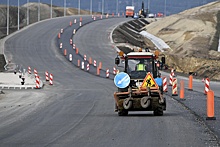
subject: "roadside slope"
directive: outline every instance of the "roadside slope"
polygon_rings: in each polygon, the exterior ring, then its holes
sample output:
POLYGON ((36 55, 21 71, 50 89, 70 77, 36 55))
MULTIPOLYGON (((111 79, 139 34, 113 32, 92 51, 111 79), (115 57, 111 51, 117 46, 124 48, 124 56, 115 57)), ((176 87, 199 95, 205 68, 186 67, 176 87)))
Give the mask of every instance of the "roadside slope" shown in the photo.
POLYGON ((220 11, 219 13, 220 2, 215 2, 202 6, 187 10, 175 15, 170 16, 156 21, 146 26, 146 31, 164 40, 172 49, 164 53, 167 55, 167 61, 169 65, 174 67, 179 72, 187 73, 192 71, 201 76, 207 76, 213 79, 218 80, 220 79, 220 64, 218 61, 220 58, 220 54, 218 51, 219 27, 220 11))

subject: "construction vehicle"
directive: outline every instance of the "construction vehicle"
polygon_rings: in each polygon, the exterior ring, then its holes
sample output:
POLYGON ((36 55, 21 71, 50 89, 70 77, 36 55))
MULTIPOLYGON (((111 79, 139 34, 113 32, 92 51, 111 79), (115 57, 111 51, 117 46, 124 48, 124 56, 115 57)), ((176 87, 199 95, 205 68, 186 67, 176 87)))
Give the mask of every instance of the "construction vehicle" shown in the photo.
MULTIPOLYGON (((114 84, 118 87, 118 91, 114 93, 115 105, 116 109, 115 110, 119 116, 127 116, 129 111, 153 111, 155 116, 162 116, 165 109, 166 111, 166 100, 163 96, 163 87, 161 76, 157 67, 156 62, 156 57, 154 53, 146 52, 129 52, 125 57, 124 67, 124 71, 117 74, 114 79, 114 84), (137 70, 137 66, 141 61, 144 65, 144 70, 137 70)), ((118 56, 115 59, 115 64, 119 64, 120 60, 118 56)))
POLYGON ((126 6, 126 19, 128 17, 132 17, 133 18, 135 13, 134 12, 134 6, 126 6))
POLYGON ((142 0, 142 6, 140 10, 139 11, 139 18, 146 18, 148 15, 148 9, 145 10, 144 7, 144 2, 142 0))

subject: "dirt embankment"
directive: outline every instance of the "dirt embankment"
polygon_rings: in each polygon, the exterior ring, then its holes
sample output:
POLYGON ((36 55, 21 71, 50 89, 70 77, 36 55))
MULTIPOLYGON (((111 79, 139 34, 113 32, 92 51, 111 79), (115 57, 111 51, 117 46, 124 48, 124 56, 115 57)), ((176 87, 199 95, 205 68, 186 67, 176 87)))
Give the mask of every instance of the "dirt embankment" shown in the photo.
POLYGON ((164 53, 167 57, 167 63, 175 68, 180 72, 187 73, 192 71, 195 72, 200 76, 207 76, 215 80, 220 80, 220 54, 218 51, 219 38, 220 30, 220 12, 219 8, 220 6, 220 2, 214 2, 203 6, 184 11, 178 14, 163 18, 152 23, 146 26, 146 31, 164 40, 172 49, 164 53))

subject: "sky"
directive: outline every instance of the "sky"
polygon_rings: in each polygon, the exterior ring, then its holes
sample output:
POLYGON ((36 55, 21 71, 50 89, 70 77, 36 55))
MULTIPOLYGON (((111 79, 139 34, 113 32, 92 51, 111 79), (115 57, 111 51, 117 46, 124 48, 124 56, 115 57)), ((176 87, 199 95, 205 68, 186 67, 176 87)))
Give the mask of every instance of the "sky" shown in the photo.
POLYGON ((161 12, 166 14, 169 15, 181 12, 182 11, 211 2, 217 0, 4 0, 0 0, 0 4, 7 4, 7 1, 9 1, 9 5, 12 5, 17 6, 19 1, 20 5, 20 6, 28 2, 38 2, 50 4, 51 2, 52 1, 53 5, 64 7, 64 2, 66 1, 66 6, 69 7, 78 8, 80 1, 80 7, 81 9, 90 10, 90 5, 92 1, 92 10, 97 12, 97 11, 101 12, 102 10, 102 1, 104 4, 104 12, 110 13, 114 13, 118 12, 122 13, 125 11, 125 7, 128 5, 134 5, 135 7, 135 11, 137 12, 141 9, 141 5, 142 1, 144 2, 145 8, 145 9, 149 8, 150 12, 153 13, 161 12))

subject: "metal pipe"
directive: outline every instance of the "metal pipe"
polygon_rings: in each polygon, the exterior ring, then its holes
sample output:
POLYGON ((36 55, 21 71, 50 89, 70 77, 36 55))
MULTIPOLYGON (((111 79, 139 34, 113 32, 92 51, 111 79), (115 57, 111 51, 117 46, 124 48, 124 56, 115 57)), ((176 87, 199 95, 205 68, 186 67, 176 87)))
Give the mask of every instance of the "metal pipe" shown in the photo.
POLYGON ((7 35, 9 35, 9 0, 7 0, 7 35))
POLYGON ((51 0, 51 5, 50 14, 51 18, 53 18, 52 13, 53 8, 52 5, 53 1, 51 0))
POLYGON ((27 25, 29 25, 29 0, 27 0, 27 25))
POLYGON ((90 0, 90 15, 92 15, 92 0, 90 0))
POLYGON ((148 10, 150 13, 150 0, 148 0, 148 10))
POLYGON ((78 15, 80 15, 80 0, 78 0, 78 15))
POLYGON ((19 31, 20 27, 20 4, 19 0, 18 1, 18 28, 17 28, 19 31))
POLYGON ((102 0, 102 15, 104 15, 104 0, 102 0))
POLYGON ((40 21, 40 0, 38 0, 38 21, 40 21))
POLYGON ((118 14, 118 0, 116 0, 116 14, 118 14))
POLYGON ((66 15, 66 0, 64 0, 64 18, 66 15))
POLYGON ((167 4, 166 0, 165 0, 164 9, 164 16, 166 16, 166 2, 167 4))

